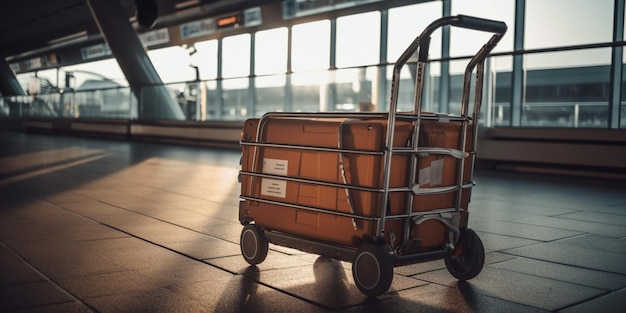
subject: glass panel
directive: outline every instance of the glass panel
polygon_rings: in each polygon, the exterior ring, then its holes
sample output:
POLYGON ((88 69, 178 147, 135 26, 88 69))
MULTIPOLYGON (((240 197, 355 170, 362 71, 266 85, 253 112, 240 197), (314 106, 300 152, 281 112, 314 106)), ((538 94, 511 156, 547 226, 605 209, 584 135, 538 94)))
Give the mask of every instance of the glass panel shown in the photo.
POLYGON ((30 100, 26 108, 25 113, 26 116, 39 117, 51 117, 51 118, 60 116, 58 111, 59 107, 59 93, 55 94, 41 94, 33 95, 30 100))
POLYGON ((0 97, 0 117, 15 116, 19 116, 19 111, 15 105, 11 102, 9 97, 0 97), (13 108, 15 107, 16 109, 13 108))
POLYGON ((250 34, 242 34, 240 35, 232 36, 224 38, 222 44, 222 75, 224 78, 249 76, 250 72, 250 34))
POLYGON ((136 115, 136 103, 132 101, 135 97, 131 94, 130 88, 114 88, 110 89, 83 91, 74 92, 73 99, 75 109, 74 113, 76 117, 99 118, 129 118, 133 117, 133 111, 136 115))
POLYGON ((177 105, 178 105, 185 116, 185 120, 199 120, 201 110, 198 108, 200 96, 200 82, 188 82, 186 83, 176 83, 168 84, 166 87, 177 105))
POLYGON ((536 0, 526 0, 525 34, 524 39, 525 49, 530 49, 584 44, 604 42, 611 42, 613 30, 613 0, 536 0))
POLYGON ((288 42, 287 38, 288 32, 286 27, 257 32, 255 36, 255 75, 261 75, 283 73, 287 72, 287 64, 288 42))
POLYGON ((249 78, 239 78, 237 79, 233 79, 223 80, 223 91, 222 95, 223 99, 223 103, 222 120, 243 120, 248 116, 249 94, 248 86, 249 78))
POLYGON ((375 110, 372 98, 374 81, 376 83, 377 67, 362 68, 339 70, 336 71, 332 81, 328 86, 330 96, 328 110, 331 111, 373 111, 375 110))
POLYGON ((206 81, 203 85, 205 106, 205 120, 217 120, 221 119, 220 111, 221 113, 219 94, 217 88, 217 81, 206 81))
POLYGON ((35 72, 24 73, 16 75, 16 79, 17 78, 24 91, 28 94, 39 94, 58 93, 59 89, 57 83, 57 69, 52 69, 50 70, 46 70, 35 72))
POLYGON ((328 69, 330 62, 330 21, 326 20, 322 20, 309 23, 294 25, 292 31, 292 69, 294 72, 301 71, 306 71, 328 69))
POLYGON ((208 41, 199 42, 193 45, 197 50, 196 57, 194 61, 197 66, 198 66, 201 80, 216 79, 217 77, 218 44, 218 40, 210 40, 208 41))
MULTIPOLYGON (((415 78, 414 78, 416 70, 415 64, 410 64, 402 67, 400 72, 398 92, 396 101, 397 107, 397 111, 412 111, 414 108, 414 96, 415 90, 414 86, 415 78)), ((391 99, 391 88, 393 76, 393 66, 388 66, 387 71, 386 98, 391 99)), ((385 103, 380 110, 389 111, 389 103, 385 103)))
POLYGON ((487 106, 483 100, 483 110, 481 110, 481 121, 489 127, 496 126, 511 126, 511 120, 512 78, 512 66, 513 56, 502 56, 500 57, 492 57, 492 70, 490 74, 493 84, 483 94, 483 99, 488 98, 487 106))
POLYGON ((75 90, 90 90, 102 88, 114 88, 129 85, 116 59, 115 58, 98 61, 79 64, 60 68, 59 77, 64 77, 70 83, 69 87, 75 90))
POLYGON ((40 88, 39 93, 45 94, 48 93, 59 93, 59 84, 57 76, 57 69, 48 69, 46 70, 36 71, 36 75, 39 81, 40 88))
POLYGON ((375 11, 366 13, 341 17, 337 19, 336 67, 346 67, 362 65, 370 65, 379 63, 380 30, 380 11, 375 11))
POLYGON ((286 99, 285 91, 286 75, 282 74, 273 76, 257 77, 255 79, 255 91, 256 101, 255 116, 261 116, 268 112, 285 111, 286 99))
POLYGON ((622 102, 621 108, 620 110, 621 114, 620 112, 621 117, 620 122, 620 128, 626 128, 626 103, 622 102))
POLYGON ((608 127, 608 113, 611 49, 607 48, 570 51, 532 54, 526 55, 526 71, 525 100, 523 104, 522 126, 579 127, 608 127))
POLYGON ((293 98, 293 102, 290 111, 303 112, 313 112, 326 111, 328 110, 327 99, 328 99, 326 86, 329 80, 327 71, 322 72, 295 73, 291 75, 291 86, 293 98))
MULTIPOLYGON (((431 2, 400 7, 389 9, 388 20, 388 33, 387 62, 395 62, 416 37, 424 30, 426 26, 436 19, 442 16, 442 1, 432 1, 431 2)), ((429 54, 430 58, 441 58, 441 30, 437 30, 432 34, 429 54)))
POLYGON ((195 74, 195 70, 190 66, 192 63, 189 51, 180 46, 174 46, 170 47, 148 51, 148 55, 162 81, 166 84, 176 82, 192 81, 196 79, 195 74))
MULTIPOLYGON (((479 123, 483 125, 492 126, 506 126, 510 125, 510 117, 512 57, 510 56, 488 57, 485 62, 485 73, 482 92, 481 111, 479 123)), ((450 62, 450 102, 448 107, 442 106, 442 111, 450 110, 447 113, 457 114, 461 113, 461 106, 463 91, 463 78, 468 59, 454 60, 450 62)), ((472 84, 469 96, 469 105, 468 112, 472 114, 474 107, 476 69, 472 74, 472 84)))
MULTIPOLYGON (((461 14, 496 20, 505 22, 508 27, 507 33, 505 35, 494 49, 494 52, 513 51, 514 27, 515 0, 464 0, 462 1, 452 1, 451 11, 453 15, 461 14)), ((451 42, 450 49, 450 57, 474 55, 489 39, 494 34, 474 30, 470 30, 456 27, 452 27, 450 33, 451 42)))

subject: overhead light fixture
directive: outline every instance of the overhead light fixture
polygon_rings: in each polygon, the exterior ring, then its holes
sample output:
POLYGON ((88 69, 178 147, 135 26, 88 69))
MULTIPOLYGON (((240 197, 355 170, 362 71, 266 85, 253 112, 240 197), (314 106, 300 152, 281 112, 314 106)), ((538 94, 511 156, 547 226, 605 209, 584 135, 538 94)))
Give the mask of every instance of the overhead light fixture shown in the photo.
POLYGON ((174 5, 175 9, 180 10, 180 9, 184 9, 192 6, 200 4, 200 0, 190 0, 188 1, 180 2, 174 5))
POLYGON ((61 37, 51 40, 47 42, 49 45, 54 45, 62 43, 65 43, 73 41, 77 41, 87 39, 87 31, 83 31, 61 37))

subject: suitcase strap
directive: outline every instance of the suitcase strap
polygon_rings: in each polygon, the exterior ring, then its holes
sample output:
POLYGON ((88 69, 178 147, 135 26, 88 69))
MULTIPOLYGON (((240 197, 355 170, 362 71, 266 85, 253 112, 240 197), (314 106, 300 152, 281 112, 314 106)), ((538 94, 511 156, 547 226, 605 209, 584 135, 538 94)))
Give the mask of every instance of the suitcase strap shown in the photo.
MULTIPOLYGON (((348 183, 347 177, 345 169, 343 157, 343 153, 339 151, 339 167, 341 172, 342 180, 343 178, 343 183, 347 185, 348 183)), ((347 120, 343 120, 340 124, 338 128, 338 148, 342 150, 343 144, 343 127, 347 120)), ((347 200, 351 213, 354 215, 355 211, 353 207, 353 202, 351 198, 350 188, 344 188, 346 193, 347 200)), ((352 218, 352 222, 354 230, 359 229, 357 224, 356 219, 352 218)))

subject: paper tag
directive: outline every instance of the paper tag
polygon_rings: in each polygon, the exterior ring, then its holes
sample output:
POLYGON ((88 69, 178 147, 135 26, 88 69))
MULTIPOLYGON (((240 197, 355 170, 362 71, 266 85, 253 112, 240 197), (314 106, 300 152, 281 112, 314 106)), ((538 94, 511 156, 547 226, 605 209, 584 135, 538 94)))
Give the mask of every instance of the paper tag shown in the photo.
MULTIPOLYGON (((273 179, 263 178, 261 184, 261 194, 266 196, 270 196, 282 198, 286 198, 286 190, 287 182, 285 181, 273 179)), ((287 176, 288 166, 288 160, 283 160, 277 159, 265 158, 263 161, 263 165, 262 172, 268 174, 287 176)))
POLYGON ((439 159, 431 162, 430 171, 430 185, 437 185, 442 183, 443 170, 444 164, 444 159, 439 159))
POLYGON ((266 196, 270 196, 282 198, 286 198, 286 181, 271 179, 263 178, 261 184, 261 194, 266 196))
POLYGON ((263 161, 263 165, 262 172, 268 174, 280 175, 287 176, 288 166, 288 161, 286 160, 273 159, 269 158, 265 158, 263 161))

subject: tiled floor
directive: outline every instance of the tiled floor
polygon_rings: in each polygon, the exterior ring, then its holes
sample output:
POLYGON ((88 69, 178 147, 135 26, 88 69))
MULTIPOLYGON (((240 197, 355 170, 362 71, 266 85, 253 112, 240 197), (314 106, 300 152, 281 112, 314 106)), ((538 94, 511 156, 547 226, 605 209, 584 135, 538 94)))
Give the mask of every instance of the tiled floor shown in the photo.
POLYGON ((478 171, 471 206, 470 227, 477 231, 486 248, 486 266, 478 277, 462 284, 450 276, 441 260, 395 268, 395 277, 389 293, 369 300, 354 286, 349 264, 272 245, 267 260, 256 267, 249 267, 241 257, 238 243, 241 229, 237 216, 239 152, 234 151, 10 132, 0 132, 0 312, 413 312, 623 312, 626 302, 626 215, 626 182, 564 178, 478 171))

